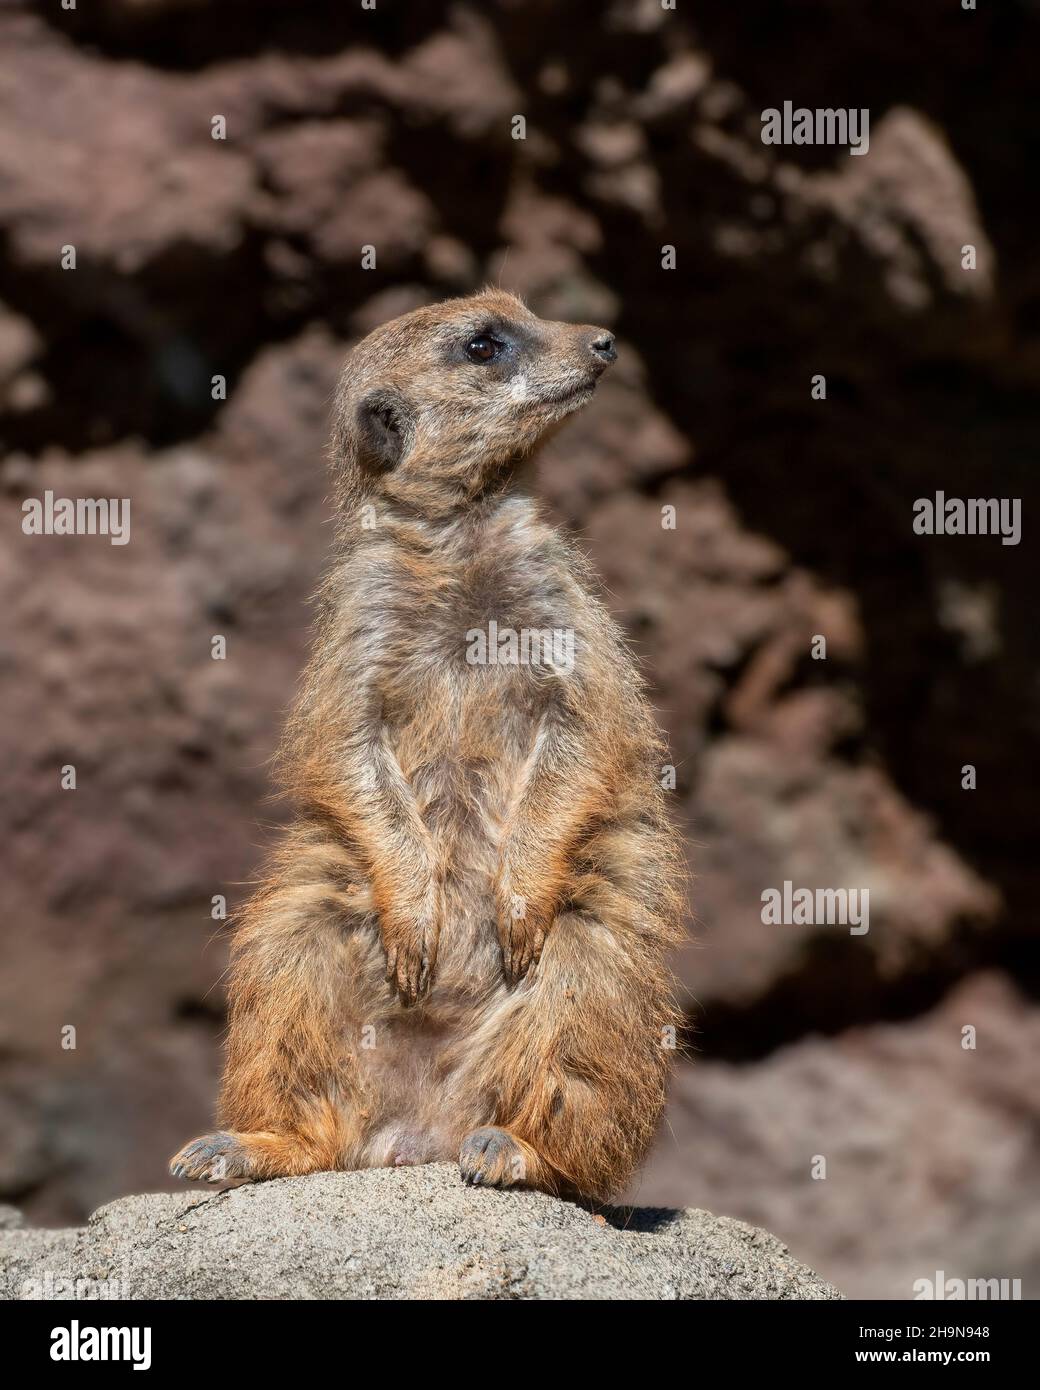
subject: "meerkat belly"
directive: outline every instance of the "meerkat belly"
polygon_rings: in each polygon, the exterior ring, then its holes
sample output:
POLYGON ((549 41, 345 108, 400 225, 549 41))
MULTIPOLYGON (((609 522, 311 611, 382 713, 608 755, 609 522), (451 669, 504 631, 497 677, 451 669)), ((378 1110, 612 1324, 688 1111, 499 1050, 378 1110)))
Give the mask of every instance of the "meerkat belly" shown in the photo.
POLYGON ((445 1006, 443 998, 439 1005, 431 1000, 381 1025, 382 1040, 361 1060, 369 1094, 378 1100, 370 1116, 360 1159, 362 1166, 397 1166, 457 1160, 461 1141, 467 1133, 490 1120, 491 1100, 472 1085, 470 1058, 473 1037, 494 1010, 496 1001, 488 998, 479 1007, 471 1002, 445 1006))

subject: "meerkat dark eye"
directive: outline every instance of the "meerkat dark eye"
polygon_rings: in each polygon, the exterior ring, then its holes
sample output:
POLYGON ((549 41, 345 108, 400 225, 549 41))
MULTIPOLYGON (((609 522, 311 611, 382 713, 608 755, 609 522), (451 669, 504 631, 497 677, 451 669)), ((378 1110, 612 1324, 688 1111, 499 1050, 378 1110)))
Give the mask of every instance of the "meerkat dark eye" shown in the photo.
POLYGON ((482 334, 471 338, 466 347, 466 353, 471 361, 482 364, 490 362, 497 356, 503 345, 500 341, 488 334, 482 334))

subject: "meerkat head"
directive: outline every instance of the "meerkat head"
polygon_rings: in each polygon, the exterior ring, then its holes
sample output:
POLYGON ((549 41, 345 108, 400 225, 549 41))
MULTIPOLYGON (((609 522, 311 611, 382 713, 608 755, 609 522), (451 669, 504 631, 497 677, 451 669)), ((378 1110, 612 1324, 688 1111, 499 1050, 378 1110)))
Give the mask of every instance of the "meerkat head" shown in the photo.
POLYGON ((384 496, 430 515, 446 515, 503 483, 514 465, 528 457, 556 426, 590 400, 601 373, 617 358, 613 334, 601 328, 540 320, 512 295, 492 288, 477 295, 423 307, 377 328, 352 350, 339 383, 335 410, 334 465, 350 497, 384 496))

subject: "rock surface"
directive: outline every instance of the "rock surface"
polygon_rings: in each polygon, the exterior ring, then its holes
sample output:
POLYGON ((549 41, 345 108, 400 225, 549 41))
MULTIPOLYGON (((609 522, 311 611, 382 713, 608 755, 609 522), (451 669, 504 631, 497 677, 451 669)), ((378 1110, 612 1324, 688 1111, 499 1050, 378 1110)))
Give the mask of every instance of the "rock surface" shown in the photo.
POLYGON ((796 1261, 776 1238, 738 1222, 696 1210, 609 1208, 598 1214, 542 1194, 475 1190, 463 1186, 452 1164, 417 1168, 318 1174, 211 1193, 155 1194, 122 1198, 98 1210, 82 1230, 45 1231, 0 1221, 0 1296, 10 1299, 127 1297, 133 1299, 473 1299, 477 1300, 734 1299, 835 1299, 839 1292, 796 1261))

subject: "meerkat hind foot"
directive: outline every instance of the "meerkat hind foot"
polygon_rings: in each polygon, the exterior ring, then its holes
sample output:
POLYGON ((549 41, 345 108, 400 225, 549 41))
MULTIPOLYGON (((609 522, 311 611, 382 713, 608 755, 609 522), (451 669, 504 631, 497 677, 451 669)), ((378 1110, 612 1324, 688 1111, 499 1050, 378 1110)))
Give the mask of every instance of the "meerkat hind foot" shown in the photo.
POLYGON ((459 1160, 461 1176, 468 1185, 502 1188, 506 1188, 523 1183, 527 1176, 527 1158, 524 1146, 505 1130, 494 1126, 487 1126, 474 1131, 463 1140, 459 1160))
POLYGON ((218 1182, 250 1177, 252 1166, 245 1147, 234 1134, 218 1132, 198 1138, 182 1148, 170 1161, 169 1170, 172 1176, 189 1180, 218 1182))

